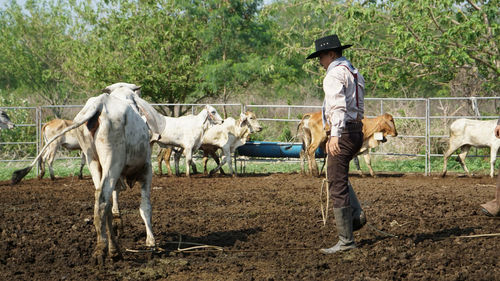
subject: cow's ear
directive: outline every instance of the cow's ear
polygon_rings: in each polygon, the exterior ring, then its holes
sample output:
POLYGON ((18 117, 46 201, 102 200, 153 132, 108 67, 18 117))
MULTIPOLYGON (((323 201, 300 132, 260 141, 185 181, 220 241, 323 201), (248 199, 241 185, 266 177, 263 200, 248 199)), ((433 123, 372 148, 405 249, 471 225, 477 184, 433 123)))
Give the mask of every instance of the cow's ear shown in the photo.
POLYGON ((142 86, 134 85, 134 87, 132 87, 132 90, 135 91, 140 90, 142 86))
POLYGON ((244 113, 240 113, 240 119, 241 123, 240 121, 240 125, 241 127, 246 120, 247 122, 247 117, 244 113))
POLYGON ((111 90, 107 87, 103 89, 102 92, 105 93, 110 94, 111 92, 111 90))

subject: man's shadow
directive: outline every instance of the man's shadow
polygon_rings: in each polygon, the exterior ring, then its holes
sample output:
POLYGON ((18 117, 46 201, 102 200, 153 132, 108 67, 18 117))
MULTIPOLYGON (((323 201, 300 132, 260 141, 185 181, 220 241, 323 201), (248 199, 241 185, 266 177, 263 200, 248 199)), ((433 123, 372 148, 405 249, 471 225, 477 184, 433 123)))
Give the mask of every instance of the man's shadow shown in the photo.
POLYGON ((364 246, 368 246, 387 239, 395 239, 404 240, 409 238, 413 240, 416 245, 421 243, 427 240, 431 240, 433 242, 442 240, 454 237, 473 234, 476 229, 480 229, 482 227, 468 227, 464 228, 456 227, 445 229, 429 233, 405 234, 402 235, 398 234, 394 234, 398 236, 396 237, 385 235, 378 235, 373 238, 361 240, 357 245, 361 247, 364 246))
POLYGON ((224 248, 229 248, 235 245, 239 241, 244 242, 248 241, 249 236, 263 231, 261 227, 235 230, 213 232, 203 236, 192 236, 179 233, 167 233, 162 239, 158 246, 167 252, 171 252, 179 249, 187 248, 199 245, 206 245, 224 248))

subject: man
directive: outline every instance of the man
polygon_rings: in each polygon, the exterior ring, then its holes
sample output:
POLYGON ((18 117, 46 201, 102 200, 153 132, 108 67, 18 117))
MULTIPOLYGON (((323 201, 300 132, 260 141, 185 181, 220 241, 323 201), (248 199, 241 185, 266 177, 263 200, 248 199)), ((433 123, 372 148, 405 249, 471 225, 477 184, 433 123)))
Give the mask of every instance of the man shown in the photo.
POLYGON ((319 250, 325 254, 330 254, 351 249, 356 247, 353 235, 353 231, 361 228, 366 223, 366 219, 353 189, 348 180, 349 162, 360 149, 363 141, 362 122, 364 111, 364 78, 342 54, 343 50, 353 45, 342 45, 337 35, 331 35, 315 40, 316 51, 307 57, 307 59, 319 57, 319 62, 327 72, 323 81, 323 88, 325 95, 322 109, 323 117, 323 125, 330 128, 326 145, 327 159, 327 173, 328 187, 333 200, 334 214, 339 238, 339 242, 331 248, 319 250))
MULTIPOLYGON (((499 174, 497 178, 497 182, 496 193, 495 199, 486 203, 481 205, 481 209, 486 215, 491 216, 500 216, 500 168, 499 170, 499 174)), ((497 125, 494 130, 495 136, 500 139, 500 116, 497 123, 497 125)))

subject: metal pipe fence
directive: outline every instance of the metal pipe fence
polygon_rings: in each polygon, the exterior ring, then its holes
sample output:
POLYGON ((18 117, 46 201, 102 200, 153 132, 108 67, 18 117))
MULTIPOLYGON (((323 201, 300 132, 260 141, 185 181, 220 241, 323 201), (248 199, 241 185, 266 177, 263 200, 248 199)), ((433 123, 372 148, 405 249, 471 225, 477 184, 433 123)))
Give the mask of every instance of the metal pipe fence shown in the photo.
MULTIPOLYGON (((466 98, 454 97, 450 98, 365 98, 365 117, 374 117, 387 112, 393 115, 399 135, 391 139, 370 154, 378 157, 390 159, 401 157, 417 159, 422 159, 425 175, 429 175, 431 171, 431 157, 442 157, 448 136, 449 126, 451 122, 459 118, 478 119, 491 119, 498 118, 500 107, 500 97, 478 97, 466 98)), ((84 105, 47 105, 34 107, 0 107, 7 111, 16 126, 13 130, 27 130, 17 134, 3 130, 0 135, 0 162, 11 162, 32 161, 41 148, 41 129, 44 123, 58 116, 63 119, 72 119, 84 105), (9 153, 11 147, 18 147, 21 152, 9 153), (21 135, 21 138, 13 139, 10 135, 21 135)), ((221 114, 221 108, 227 115, 238 119, 239 113, 249 110, 255 113, 267 132, 263 131, 263 139, 259 140, 290 142, 295 134, 295 129, 303 114, 320 110, 322 106, 316 105, 248 105, 236 104, 213 104, 221 114)), ((183 114, 196 114, 205 104, 151 104, 161 112, 174 117, 183 114)), ((59 159, 80 159, 80 156, 72 156, 65 152, 59 159)), ((241 158, 246 161, 271 160, 269 159, 253 159, 241 158)), ((489 157, 489 155, 481 155, 477 153, 471 157, 489 157)), ((287 159, 293 162, 297 160, 287 159)))

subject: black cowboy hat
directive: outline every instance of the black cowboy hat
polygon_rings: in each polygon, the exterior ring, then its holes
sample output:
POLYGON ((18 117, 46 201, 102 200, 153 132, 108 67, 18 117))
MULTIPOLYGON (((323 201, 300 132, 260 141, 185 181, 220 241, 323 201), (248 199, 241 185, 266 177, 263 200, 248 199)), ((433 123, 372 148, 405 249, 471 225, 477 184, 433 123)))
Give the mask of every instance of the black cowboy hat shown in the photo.
POLYGON ((340 50, 348 48, 352 46, 353 45, 341 45, 340 41, 337 35, 335 34, 331 35, 315 40, 315 43, 316 51, 308 56, 306 59, 309 59, 314 58, 319 56, 319 54, 325 51, 334 50, 340 50))

